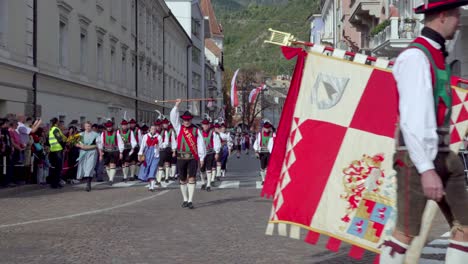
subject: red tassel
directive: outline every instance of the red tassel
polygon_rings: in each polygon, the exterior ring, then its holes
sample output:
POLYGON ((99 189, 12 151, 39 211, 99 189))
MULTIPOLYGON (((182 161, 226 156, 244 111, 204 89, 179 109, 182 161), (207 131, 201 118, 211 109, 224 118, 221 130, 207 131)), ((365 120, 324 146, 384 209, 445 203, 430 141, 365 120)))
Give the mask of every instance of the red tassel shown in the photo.
POLYGON ((305 239, 305 242, 313 245, 316 245, 320 237, 320 234, 316 232, 310 231, 309 231, 305 239))
POLYGON ((366 250, 358 246, 353 245, 350 250, 349 255, 351 257, 358 260, 362 259, 363 256, 366 250))
POLYGON ((376 256, 374 260, 373 264, 379 264, 380 262, 380 254, 376 255, 376 256))
POLYGON ((340 247, 342 241, 338 239, 331 237, 330 237, 327 243, 326 248, 330 250, 330 251, 337 252, 339 251, 339 247, 340 247))

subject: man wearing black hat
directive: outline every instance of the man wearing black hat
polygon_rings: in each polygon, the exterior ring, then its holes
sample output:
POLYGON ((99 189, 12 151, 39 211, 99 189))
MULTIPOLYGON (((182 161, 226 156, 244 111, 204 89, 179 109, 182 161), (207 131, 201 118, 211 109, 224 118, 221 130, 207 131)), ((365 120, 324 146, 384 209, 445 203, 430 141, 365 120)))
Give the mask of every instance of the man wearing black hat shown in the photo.
POLYGON ((204 165, 205 153, 205 146, 201 132, 197 127, 192 124, 193 115, 187 110, 180 118, 182 119, 182 126, 180 123, 178 116, 178 107, 182 99, 177 99, 176 103, 170 114, 171 123, 172 123, 177 133, 177 164, 179 172, 180 186, 184 202, 183 202, 182 207, 192 209, 194 208, 193 203, 193 197, 195 189, 196 179, 196 175, 198 167, 198 162, 202 166, 204 165), (187 184, 187 177, 188 179, 188 187, 187 184))
POLYGON ((126 182, 128 181, 128 175, 130 171, 130 164, 132 160, 133 153, 134 153, 137 146, 137 143, 132 130, 129 129, 127 120, 122 120, 121 125, 121 129, 117 130, 117 135, 118 143, 120 154, 120 158, 123 175, 123 181, 126 182))
POLYGON ((116 165, 119 160, 119 154, 118 137, 116 132, 113 127, 113 122, 109 119, 104 125, 106 130, 102 132, 99 142, 98 146, 100 151, 100 159, 103 163, 106 169, 107 174, 109 178, 109 184, 113 185, 114 178, 116 174, 116 165))
POLYGON ((261 170, 262 184, 263 186, 265 178, 270 155, 271 151, 272 151, 275 134, 272 130, 272 123, 268 120, 263 120, 263 126, 262 130, 258 133, 257 138, 254 145, 254 149, 256 153, 257 158, 260 159, 261 170))
POLYGON ((161 124, 162 124, 161 136, 163 141, 161 148, 159 164, 158 165, 158 179, 162 180, 163 173, 164 174, 165 182, 167 183, 169 182, 169 178, 171 174, 171 163, 176 152, 177 144, 175 136, 175 133, 173 129, 169 127, 170 121, 164 116, 162 116, 161 124))
POLYGON ((133 178, 134 181, 138 178, 139 168, 138 154, 139 150, 140 143, 143 137, 141 130, 138 128, 136 120, 132 118, 129 122, 130 128, 134 136, 136 142, 136 146, 130 158, 130 174, 133 178))
POLYGON ((468 256, 468 215, 465 211, 468 207, 468 194, 465 189, 464 168, 459 158, 449 149, 450 135, 450 121, 452 105, 452 98, 450 86, 450 68, 445 61, 448 54, 445 48, 445 42, 454 38, 460 22, 460 6, 468 4, 468 0, 431 0, 415 9, 416 13, 425 15, 425 26, 422 31, 422 36, 415 39, 398 57, 392 70, 398 86, 401 137, 395 158, 395 169, 397 173, 397 206, 398 216, 395 230, 392 237, 383 243, 380 263, 404 263, 406 252, 414 237, 418 236, 426 203, 429 199, 437 202, 452 228, 452 235, 446 256, 446 262, 451 264, 466 263, 468 256))

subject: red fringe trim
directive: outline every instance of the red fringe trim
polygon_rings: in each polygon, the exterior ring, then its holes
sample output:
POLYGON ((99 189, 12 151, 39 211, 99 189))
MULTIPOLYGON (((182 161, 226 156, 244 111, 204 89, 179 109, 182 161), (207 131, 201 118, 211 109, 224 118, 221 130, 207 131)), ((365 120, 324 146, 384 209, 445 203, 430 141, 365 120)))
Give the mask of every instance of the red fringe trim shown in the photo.
POLYGON ((338 239, 331 237, 330 237, 327 243, 326 248, 330 250, 330 251, 337 252, 339 251, 339 247, 340 247, 342 241, 338 239))
POLYGON ((305 237, 305 242, 313 245, 316 245, 320 237, 320 234, 316 232, 310 231, 307 234, 306 239, 305 237))
POLYGON ((366 250, 358 246, 352 245, 349 254, 350 258, 351 257, 358 260, 362 259, 363 256, 366 250))

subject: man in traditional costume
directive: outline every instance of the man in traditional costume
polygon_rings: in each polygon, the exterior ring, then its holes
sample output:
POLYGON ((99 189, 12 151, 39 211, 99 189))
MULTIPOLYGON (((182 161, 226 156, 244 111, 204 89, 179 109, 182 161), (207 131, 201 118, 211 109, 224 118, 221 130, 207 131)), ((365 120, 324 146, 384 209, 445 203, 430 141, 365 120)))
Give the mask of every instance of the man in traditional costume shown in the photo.
POLYGON ((120 160, 122 165, 123 179, 124 182, 127 182, 129 174, 130 169, 129 167, 132 160, 132 156, 135 151, 136 146, 137 148, 137 143, 133 133, 129 128, 127 120, 122 120, 121 125, 121 129, 117 130, 118 145, 120 153, 120 160))
POLYGON ((91 130, 92 123, 86 122, 84 126, 85 131, 80 133, 80 140, 76 147, 80 149, 78 161, 77 179, 79 180, 83 179, 86 180, 86 190, 87 192, 91 191, 91 183, 94 175, 97 157, 97 139, 99 138, 99 134, 91 130))
POLYGON ((254 149, 257 157, 260 161, 261 170, 260 172, 262 180, 262 186, 264 183, 270 156, 270 154, 272 151, 275 135, 275 134, 272 130, 272 123, 268 120, 264 120, 262 129, 257 135, 257 139, 254 144, 254 149))
POLYGON ((202 184, 201 188, 202 190, 206 189, 208 192, 211 191, 211 185, 213 178, 213 173, 215 168, 213 161, 219 159, 219 154, 221 147, 221 143, 219 137, 215 135, 215 132, 211 128, 211 122, 209 118, 205 117, 202 121, 202 133, 204 144, 205 142, 206 154, 205 161, 203 165, 200 169, 202 184))
POLYGON ((228 158, 230 154, 233 145, 232 140, 230 133, 230 132, 226 131, 226 127, 224 123, 224 121, 223 121, 218 124, 215 124, 215 129, 216 133, 220 140, 221 144, 221 149, 219 157, 217 161, 216 172, 216 178, 219 182, 220 177, 225 177, 228 158))
POLYGON ((184 201, 183 202, 182 207, 192 209, 194 208, 193 203, 193 196, 195 191, 196 177, 199 162, 202 167, 204 165, 205 153, 205 146, 201 132, 197 127, 192 124, 193 115, 187 110, 180 118, 182 119, 182 126, 180 123, 178 116, 178 107, 182 99, 177 99, 176 103, 170 114, 171 123, 172 123, 177 133, 177 164, 179 172, 180 187, 184 201), (188 179, 188 187, 187 184, 187 177, 188 179))
POLYGON ((450 67, 445 61, 448 54, 445 48, 445 41, 453 39, 460 22, 460 6, 468 4, 468 0, 431 0, 416 8, 414 12, 425 15, 425 26, 422 31, 422 36, 415 39, 409 47, 398 56, 393 69, 393 74, 396 80, 399 94, 399 110, 400 116, 399 127, 402 133, 395 158, 395 169, 397 173, 397 206, 398 216, 395 230, 392 237, 383 243, 380 263, 404 263, 406 252, 414 237, 418 236, 427 199, 436 200, 453 230, 446 255, 446 263, 455 264, 468 263, 468 197, 464 177, 464 168, 460 159, 449 149, 450 135, 449 131, 452 105, 450 82, 450 67))
POLYGON ((157 178, 159 186, 164 174, 165 182, 168 184, 171 171, 171 163, 173 158, 176 154, 177 143, 176 141, 175 134, 174 130, 169 128, 169 120, 164 116, 162 116, 162 122, 161 120, 162 126, 161 134, 163 142, 161 149, 160 158, 158 168, 158 176, 157 178))
POLYGON ((137 123, 135 119, 131 119, 129 122, 130 128, 134 136, 135 140, 137 144, 134 150, 134 151, 130 157, 130 175, 133 176, 133 180, 137 179, 138 172, 140 165, 138 159, 139 146, 140 146, 143 135, 142 136, 142 131, 138 128, 137 123))
POLYGON ((152 125, 148 134, 145 134, 142 139, 141 144, 138 155, 139 159, 142 164, 140 169, 138 178, 142 181, 146 182, 147 180, 149 183, 149 191, 154 191, 155 185, 155 176, 157 171, 160 155, 160 147, 163 142, 162 137, 156 131, 156 125, 152 125))
POLYGON ((237 158, 239 159, 241 154, 242 146, 242 137, 240 132, 238 132, 235 134, 234 141, 234 148, 236 151, 237 158))
POLYGON ((116 166, 119 160, 119 153, 118 138, 117 133, 112 126, 114 125, 112 121, 108 120, 104 125, 106 130, 102 132, 98 146, 100 151, 100 159, 103 163, 106 169, 107 174, 109 178, 109 184, 113 185, 114 178, 116 174, 116 166))

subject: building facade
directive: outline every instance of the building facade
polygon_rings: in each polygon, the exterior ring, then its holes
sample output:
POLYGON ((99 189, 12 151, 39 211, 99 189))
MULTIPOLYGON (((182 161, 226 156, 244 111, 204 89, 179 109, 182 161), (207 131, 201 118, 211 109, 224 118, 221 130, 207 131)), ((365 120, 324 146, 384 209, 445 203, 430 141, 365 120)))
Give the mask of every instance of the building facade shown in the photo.
MULTIPOLYGON (((188 83, 189 83, 188 96, 190 98, 206 98, 204 87, 205 85, 205 52, 204 43, 205 39, 209 37, 209 30, 204 29, 209 25, 205 21, 199 1, 185 0, 165 0, 172 12, 189 36, 191 37, 192 45, 189 52, 190 59, 188 83)), ((188 107, 191 112, 196 116, 195 121, 200 121, 200 118, 205 112, 204 102, 192 102, 188 107)))
POLYGON ((134 0, 87 0, 83 1, 61 0, 39 0, 36 7, 33 0, 19 1, 0 0, 0 11, 15 15, 0 18, 0 71, 2 90, 7 91, 0 94, 0 114, 13 113, 23 113, 39 116, 46 120, 52 117, 58 117, 67 124, 70 120, 101 122, 108 117, 118 121, 122 118, 136 118, 140 121, 150 122, 156 118, 155 109, 163 110, 163 105, 155 103, 172 93, 185 98, 187 91, 187 48, 190 44, 190 39, 175 19, 171 18, 169 10, 164 1, 134 0), (178 57, 171 57, 164 62, 169 52, 178 53, 178 57), (165 86, 164 77, 169 81, 169 85, 165 86), (164 40, 166 45, 169 49, 163 49, 164 40), (172 37, 163 39, 167 35, 172 37))
MULTIPOLYGON (((208 21, 210 34, 210 38, 205 39, 205 58, 206 62, 205 73, 205 95, 210 98, 222 98, 222 80, 224 68, 223 61, 223 50, 224 36, 222 26, 218 23, 211 0, 201 0, 201 6, 205 21, 208 21)), ((206 104, 205 110, 214 120, 220 116, 224 116, 224 107, 222 99, 214 102, 206 104)))

